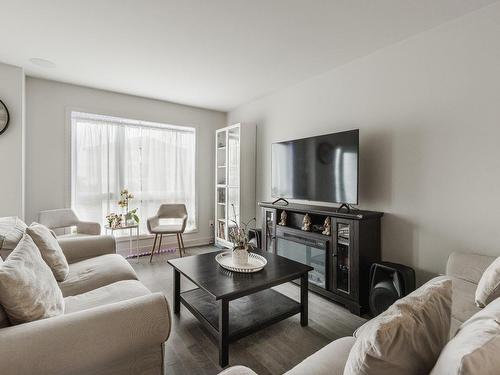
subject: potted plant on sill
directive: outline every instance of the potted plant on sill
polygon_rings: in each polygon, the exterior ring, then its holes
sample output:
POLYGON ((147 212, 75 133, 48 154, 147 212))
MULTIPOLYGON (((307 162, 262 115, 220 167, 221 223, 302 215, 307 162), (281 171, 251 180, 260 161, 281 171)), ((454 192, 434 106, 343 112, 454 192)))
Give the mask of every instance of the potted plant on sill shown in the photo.
MULTIPOLYGON (((235 220, 231 220, 235 225, 229 229, 229 240, 233 243, 232 258, 233 264, 236 266, 243 266, 248 264, 248 259, 249 253, 251 249, 251 245, 249 245, 248 230, 248 225, 256 219, 254 217, 246 223, 240 224, 235 220)), ((231 204, 233 211, 233 215, 236 220, 236 218, 236 214, 234 204, 231 204)))

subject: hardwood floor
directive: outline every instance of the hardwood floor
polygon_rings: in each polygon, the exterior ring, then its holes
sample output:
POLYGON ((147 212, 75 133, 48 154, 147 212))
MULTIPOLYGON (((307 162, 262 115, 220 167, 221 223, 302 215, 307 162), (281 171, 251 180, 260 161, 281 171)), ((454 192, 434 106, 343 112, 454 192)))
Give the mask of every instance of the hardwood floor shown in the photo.
MULTIPOLYGON (((311 292, 309 292, 309 327, 301 327, 299 315, 294 316, 275 325, 230 344, 229 359, 230 365, 244 365, 251 368, 260 375, 282 374, 313 353, 332 341, 340 337, 351 335, 366 320, 352 314, 346 309, 311 292)), ((181 305, 180 318, 172 314, 172 332, 166 344, 166 375, 184 374, 195 375, 200 374, 213 375, 222 371, 218 364, 217 342, 211 334, 207 332, 188 310, 181 305)), ((130 260, 140 279, 150 290, 164 293, 171 303, 173 293, 172 268, 167 264, 167 259, 178 257, 178 253, 154 255, 153 262, 149 264, 149 257, 141 257, 139 263, 134 259, 130 260)), ((273 288, 298 301, 300 289, 292 282, 273 288)), ((214 247, 208 246, 185 249, 187 256, 218 250, 214 247)), ((181 277, 181 291, 191 289, 195 285, 181 277)))

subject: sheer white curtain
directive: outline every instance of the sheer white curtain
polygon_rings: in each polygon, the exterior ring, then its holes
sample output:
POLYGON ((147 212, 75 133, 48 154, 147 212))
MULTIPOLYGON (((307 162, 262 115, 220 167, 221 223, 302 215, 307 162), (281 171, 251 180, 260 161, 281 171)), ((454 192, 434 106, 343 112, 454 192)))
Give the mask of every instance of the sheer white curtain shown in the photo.
POLYGON ((113 117, 76 112, 72 112, 72 206, 84 220, 91 220, 105 224, 105 215, 111 212, 123 213, 123 209, 117 205, 122 188, 127 188, 134 196, 129 208, 138 208, 141 233, 146 233, 146 219, 155 214, 161 203, 186 203, 188 214, 187 232, 196 228, 195 161, 195 129, 113 117))

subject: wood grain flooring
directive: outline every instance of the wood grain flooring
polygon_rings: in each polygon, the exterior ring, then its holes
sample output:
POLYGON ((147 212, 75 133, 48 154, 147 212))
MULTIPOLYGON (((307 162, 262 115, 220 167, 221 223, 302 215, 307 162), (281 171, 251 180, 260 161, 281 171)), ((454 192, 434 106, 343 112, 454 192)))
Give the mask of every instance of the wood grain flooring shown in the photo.
MULTIPOLYGON (((350 335, 366 320, 352 314, 346 309, 311 292, 309 292, 309 327, 301 327, 299 314, 256 333, 230 344, 229 359, 230 365, 244 365, 251 368, 260 375, 282 374, 325 345, 338 338, 350 335)), ((199 374, 208 375, 217 374, 222 370, 218 364, 218 352, 216 339, 206 330, 201 325, 185 307, 181 306, 180 318, 172 314, 172 332, 166 344, 166 374, 171 375, 184 374, 195 375, 199 374)), ((168 259, 177 257, 179 253, 154 255, 153 263, 149 263, 149 257, 142 257, 138 263, 134 258, 130 260, 140 279, 151 291, 164 293, 172 304, 173 296, 172 268, 167 263, 168 259)), ((290 282, 273 288, 299 302, 299 287, 290 282)), ((186 255, 192 255, 218 250, 214 246, 187 248, 186 255)), ((194 284, 181 277, 181 291, 195 288, 194 284)))

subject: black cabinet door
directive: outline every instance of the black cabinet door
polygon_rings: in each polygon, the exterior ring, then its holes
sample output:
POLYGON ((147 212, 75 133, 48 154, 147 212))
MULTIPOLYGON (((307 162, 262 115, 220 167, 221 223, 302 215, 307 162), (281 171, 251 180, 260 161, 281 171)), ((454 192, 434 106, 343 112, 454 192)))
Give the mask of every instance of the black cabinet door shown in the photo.
POLYGON ((349 297, 354 299, 358 297, 357 283, 358 271, 358 256, 356 236, 357 226, 354 220, 339 218, 331 218, 332 228, 332 249, 330 275, 330 285, 331 291, 341 295, 345 297, 349 297))
POLYGON ((276 241, 275 238, 276 236, 277 214, 275 209, 263 208, 262 211, 262 233, 263 237, 262 240, 263 250, 273 253, 275 253, 275 245, 276 241))

